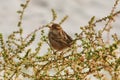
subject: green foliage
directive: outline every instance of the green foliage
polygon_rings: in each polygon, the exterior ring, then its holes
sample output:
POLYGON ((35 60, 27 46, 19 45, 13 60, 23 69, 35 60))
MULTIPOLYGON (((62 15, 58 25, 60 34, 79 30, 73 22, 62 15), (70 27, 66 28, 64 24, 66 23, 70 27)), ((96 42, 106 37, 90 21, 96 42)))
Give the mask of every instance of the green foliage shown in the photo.
MULTIPOLYGON (((102 37, 103 34, 104 36, 104 32, 105 32, 109 33, 112 28, 110 24, 114 21, 116 16, 120 14, 120 10, 115 12, 116 7, 118 4, 119 0, 116 0, 114 5, 109 15, 100 19, 96 20, 95 16, 92 17, 88 23, 88 25, 80 27, 81 32, 79 33, 75 33, 75 37, 74 44, 69 48, 62 51, 57 51, 53 50, 49 44, 48 37, 47 37, 45 29, 49 27, 57 19, 57 15, 54 9, 50 10, 52 11, 53 18, 50 23, 47 24, 39 27, 29 34, 24 38, 23 35, 24 30, 22 24, 22 20, 24 16, 24 12, 28 5, 30 1, 31 0, 26 0, 26 2, 25 3, 20 5, 22 9, 16 12, 19 14, 18 29, 19 30, 15 31, 9 35, 7 40, 5 41, 3 36, 0 32, 0 72, 1 74, 3 72, 2 76, 0 73, 0 78, 6 80, 18 80, 22 79, 22 80, 26 77, 30 79, 31 80, 90 80, 86 77, 91 74, 98 79, 103 80, 109 80, 100 72, 103 70, 108 72, 112 78, 112 80, 120 80, 120 57, 117 56, 120 54, 119 50, 120 48, 120 40, 117 36, 117 34, 111 35, 109 35, 113 37, 113 41, 110 43, 108 37, 107 44, 102 37), (103 26, 103 29, 96 31, 95 28, 97 27, 97 23, 102 23, 103 21, 107 23, 103 26), (35 48, 29 46, 33 45, 36 39, 37 32, 40 32, 40 39, 37 43, 37 45, 33 47, 35 48), (48 45, 49 47, 44 48, 44 50, 48 51, 44 53, 41 52, 43 49, 44 44, 48 45), (42 56, 38 55, 40 54, 45 54, 42 56), (80 44, 76 43, 78 42, 82 43, 80 44), (32 70, 32 73, 28 72, 32 70)), ((59 23, 60 25, 66 20, 68 16, 65 16, 59 23)))

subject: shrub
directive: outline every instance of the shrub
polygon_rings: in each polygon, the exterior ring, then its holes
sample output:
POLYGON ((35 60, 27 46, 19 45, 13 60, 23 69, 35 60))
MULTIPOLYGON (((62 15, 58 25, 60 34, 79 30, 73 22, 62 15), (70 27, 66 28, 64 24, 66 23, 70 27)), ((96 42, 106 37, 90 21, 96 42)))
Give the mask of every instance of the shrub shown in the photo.
MULTIPOLYGON (((87 76, 91 75, 98 79, 103 80, 108 80, 104 73, 105 72, 111 76, 112 80, 120 80, 120 57, 117 56, 120 54, 119 48, 120 50, 120 38, 119 40, 117 34, 109 35, 110 31, 112 28, 111 23, 115 21, 115 17, 120 14, 120 11, 115 11, 116 7, 118 4, 119 0, 116 0, 110 14, 107 16, 97 20, 96 21, 95 16, 92 17, 88 23, 88 25, 80 27, 81 32, 79 33, 75 33, 75 40, 74 38, 75 43, 69 48, 62 51, 56 51, 49 46, 49 41, 48 40, 46 28, 56 20, 57 16, 56 12, 52 9, 53 18, 50 23, 47 24, 39 27, 39 28, 35 30, 25 37, 23 37, 24 33, 23 35, 24 30, 22 26, 22 22, 24 15, 25 10, 29 4, 30 0, 26 0, 26 3, 22 4, 21 3, 22 10, 19 10, 18 13, 20 15, 18 23, 18 30, 13 32, 8 36, 7 40, 4 40, 4 38, 2 34, 0 34, 0 78, 6 80, 18 80, 26 78, 36 80, 87 80, 91 79, 87 76), (114 41, 110 42, 109 41, 109 36, 108 39, 106 44, 106 42, 103 38, 104 32, 107 32, 110 37, 111 35, 114 41), (97 31, 95 28, 97 27, 97 23, 102 23, 102 21, 106 23, 102 29, 97 31), (39 40, 34 48, 33 47, 32 45, 35 44, 36 36, 40 31, 40 36, 39 40), (48 45, 48 46, 43 49, 44 45, 48 45), (42 49, 47 51, 45 52, 43 51, 41 52, 42 49), (39 54, 45 54, 41 56, 39 54)), ((67 18, 67 16, 65 16, 61 21, 59 24, 61 25, 67 18)))

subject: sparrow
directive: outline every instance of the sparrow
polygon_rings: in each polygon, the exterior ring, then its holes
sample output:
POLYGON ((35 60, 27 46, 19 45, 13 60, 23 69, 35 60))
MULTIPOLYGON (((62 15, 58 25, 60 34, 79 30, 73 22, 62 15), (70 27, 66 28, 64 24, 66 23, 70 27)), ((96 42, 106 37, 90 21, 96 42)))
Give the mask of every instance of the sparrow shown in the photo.
POLYGON ((60 51, 67 48, 71 46, 72 44, 73 39, 65 32, 59 24, 53 23, 50 27, 49 25, 50 30, 49 28, 48 38, 50 45, 52 48, 58 51, 60 51))

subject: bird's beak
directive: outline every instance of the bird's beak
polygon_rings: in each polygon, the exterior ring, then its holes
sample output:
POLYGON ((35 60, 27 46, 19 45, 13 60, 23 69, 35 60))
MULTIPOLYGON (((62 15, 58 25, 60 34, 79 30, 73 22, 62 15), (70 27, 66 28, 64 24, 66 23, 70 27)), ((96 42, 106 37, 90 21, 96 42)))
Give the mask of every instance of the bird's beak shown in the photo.
POLYGON ((50 27, 52 26, 48 25, 45 27, 52 28, 50 27))
POLYGON ((51 28, 51 26, 48 26, 48 28, 51 28))
POLYGON ((53 22, 51 22, 46 26, 51 29, 53 24, 53 22))

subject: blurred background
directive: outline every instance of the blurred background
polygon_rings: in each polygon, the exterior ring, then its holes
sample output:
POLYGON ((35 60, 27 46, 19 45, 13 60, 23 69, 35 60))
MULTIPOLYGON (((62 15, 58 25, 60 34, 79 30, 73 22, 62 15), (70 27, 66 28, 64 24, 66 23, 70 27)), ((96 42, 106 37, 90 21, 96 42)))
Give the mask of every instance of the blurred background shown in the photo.
MULTIPOLYGON (((84 26, 88 24, 88 22, 91 18, 92 16, 96 16, 96 19, 99 19, 108 15, 109 15, 112 8, 115 0, 103 0, 105 1, 99 0, 31 0, 31 1, 25 12, 25 13, 23 21, 23 26, 25 33, 25 35, 29 34, 32 31, 42 25, 49 23, 52 19, 51 9, 54 9, 57 13, 58 17, 56 21, 56 23, 59 23, 64 16, 68 15, 69 17, 62 25, 63 29, 70 35, 71 35, 73 38, 75 33, 79 33, 80 31, 80 26, 84 26)), ((3 33, 4 38, 7 38, 8 35, 15 30, 17 30, 17 23, 19 20, 19 16, 17 13, 18 10, 21 10, 20 4, 26 1, 24 0, 0 0, 0 33, 3 33)), ((113 28, 111 31, 111 34, 115 33, 119 34, 118 35, 120 39, 120 16, 119 14, 116 18, 116 21, 112 24, 113 28)), ((97 28, 98 30, 106 23, 102 22, 104 23, 98 25, 97 28)), ((116 10, 120 10, 120 4, 119 4, 116 10)), ((108 74, 108 80, 112 79, 111 78, 108 74)))
MULTIPOLYGON (((77 32, 80 32, 79 28, 81 27, 79 26, 84 26, 88 24, 88 22, 92 16, 96 16, 96 19, 98 19, 106 16, 109 15, 110 12, 113 6, 115 0, 103 0, 105 1, 97 0, 31 0, 31 1, 28 7, 25 12, 23 23, 23 25, 24 29, 27 34, 29 33, 40 26, 40 25, 47 24, 52 18, 51 9, 55 9, 55 10, 57 13, 58 17, 56 21, 56 22, 60 22, 61 19, 66 15, 70 16, 69 17, 62 25, 62 26, 66 32, 72 36, 77 32)), ((16 12, 21 9, 20 6, 21 3, 26 0, 0 0, 0 33, 4 33, 3 34, 6 38, 8 35, 8 34, 17 29, 17 23, 19 19, 19 15, 16 12)), ((115 21, 113 25, 113 30, 110 32, 113 33, 117 33, 120 37, 120 21, 120 15, 118 15, 116 19, 116 23, 115 21)), ((120 10, 120 5, 119 5, 116 10, 120 10)), ((99 25, 98 29, 102 27, 102 25, 99 25)))

